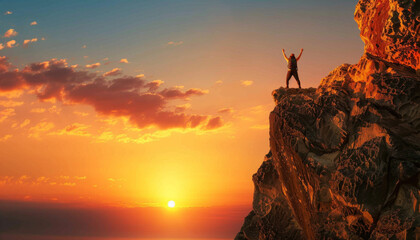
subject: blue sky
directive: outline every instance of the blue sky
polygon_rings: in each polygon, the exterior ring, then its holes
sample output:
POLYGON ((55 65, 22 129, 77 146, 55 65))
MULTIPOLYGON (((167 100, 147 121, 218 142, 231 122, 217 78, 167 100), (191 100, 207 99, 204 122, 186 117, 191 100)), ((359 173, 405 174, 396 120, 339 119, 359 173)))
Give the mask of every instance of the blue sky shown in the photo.
MULTIPOLYGON (((121 58, 126 58, 132 63, 124 69, 126 74, 137 74, 143 72, 157 78, 163 78, 175 84, 181 83, 186 84, 201 81, 203 85, 223 76, 214 75, 219 71, 222 75, 230 66, 241 65, 257 77, 273 79, 273 75, 263 71, 267 69, 272 73, 283 75, 281 48, 285 48, 287 53, 305 48, 301 75, 303 79, 313 76, 317 77, 309 84, 315 86, 320 79, 336 66, 344 62, 355 63, 362 53, 362 42, 359 37, 357 26, 353 19, 353 12, 356 1, 219 1, 46 1, 1 1, 0 8, 4 11, 13 11, 12 15, 0 15, 3 31, 14 27, 19 33, 15 40, 37 37, 45 37, 47 41, 39 42, 36 47, 3 50, 15 65, 46 60, 53 58, 65 58, 73 64, 84 64, 97 62, 106 57, 115 62, 121 58), (192 69, 191 75, 181 76, 175 69, 188 69, 192 64, 198 62, 200 71, 192 69), (183 41, 182 46, 169 48, 165 45, 171 41, 183 41), (38 26, 28 26, 31 21, 38 21, 38 26), (217 62, 222 62, 224 66, 218 66, 217 62), (303 71, 305 63, 307 71, 303 71), (82 49, 83 44, 88 48, 82 49)), ((109 69, 118 65, 110 63, 109 69)), ((227 73, 227 77, 232 78, 231 74, 227 73)))

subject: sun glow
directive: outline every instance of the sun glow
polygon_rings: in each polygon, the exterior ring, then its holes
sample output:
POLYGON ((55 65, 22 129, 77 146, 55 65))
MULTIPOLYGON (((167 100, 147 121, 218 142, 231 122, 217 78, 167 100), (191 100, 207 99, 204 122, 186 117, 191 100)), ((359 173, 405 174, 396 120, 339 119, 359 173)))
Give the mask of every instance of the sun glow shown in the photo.
POLYGON ((172 199, 171 201, 169 201, 167 205, 168 205, 169 208, 174 208, 175 207, 175 203, 172 199))

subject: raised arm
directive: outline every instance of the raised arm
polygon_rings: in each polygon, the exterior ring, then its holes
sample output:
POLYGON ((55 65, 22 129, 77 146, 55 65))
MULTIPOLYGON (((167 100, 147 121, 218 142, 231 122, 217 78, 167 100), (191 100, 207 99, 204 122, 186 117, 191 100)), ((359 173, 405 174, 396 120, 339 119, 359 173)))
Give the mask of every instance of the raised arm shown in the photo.
POLYGON ((297 61, 300 59, 303 52, 303 50, 302 48, 298 57, 297 56, 297 61))
POLYGON ((289 60, 286 55, 284 49, 282 49, 282 52, 284 57, 286 61, 290 61, 289 60))

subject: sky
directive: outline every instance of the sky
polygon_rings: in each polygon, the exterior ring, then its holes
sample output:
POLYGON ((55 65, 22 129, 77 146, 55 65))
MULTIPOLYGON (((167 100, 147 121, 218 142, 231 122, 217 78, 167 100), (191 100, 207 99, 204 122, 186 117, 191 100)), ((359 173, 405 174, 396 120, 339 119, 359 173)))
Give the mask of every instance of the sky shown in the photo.
MULTIPOLYGON (((317 87, 322 78, 342 63, 356 64, 363 52, 363 45, 353 15, 357 1, 339 0, 254 1, 248 0, 214 1, 181 0, 175 1, 103 1, 89 0, 58 1, 54 0, 32 1, 0 1, 0 208, 11 205, 23 214, 15 218, 31 224, 19 228, 0 229, 11 233, 68 235, 81 227, 75 224, 60 232, 49 232, 36 224, 38 215, 24 215, 47 207, 66 212, 81 212, 79 218, 88 211, 98 212, 105 207, 109 217, 121 215, 122 222, 130 222, 136 213, 143 220, 172 213, 170 225, 185 216, 185 225, 190 225, 207 237, 232 237, 239 229, 244 217, 251 209, 253 191, 252 174, 256 172, 268 150, 268 115, 274 107, 271 91, 285 84, 287 67, 280 51, 284 48, 288 54, 304 51, 298 65, 302 87, 317 87), (170 199, 176 202, 176 211, 165 206, 170 199), (205 226, 221 230, 201 230, 205 226), (220 220, 226 228, 216 227, 220 220)), ((135 227, 126 229, 118 222, 113 236, 139 236, 172 237, 195 236, 190 228, 178 227, 176 234, 163 223, 144 220, 149 229, 159 229, 154 232, 135 227)), ((80 235, 105 236, 106 232, 81 230, 80 235)), ((290 87, 297 87, 296 82, 292 78, 290 87)), ((54 211, 49 211, 47 217, 54 218, 54 211)), ((0 221, 8 218, 7 214, 0 216, 0 221)))

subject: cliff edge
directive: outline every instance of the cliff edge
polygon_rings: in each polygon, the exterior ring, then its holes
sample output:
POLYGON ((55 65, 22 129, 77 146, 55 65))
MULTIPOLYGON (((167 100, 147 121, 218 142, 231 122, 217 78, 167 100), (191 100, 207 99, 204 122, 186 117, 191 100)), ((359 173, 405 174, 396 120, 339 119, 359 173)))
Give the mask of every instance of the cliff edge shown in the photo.
POLYGON ((253 209, 245 219, 242 229, 236 236, 235 240, 322 239, 416 239, 420 238, 420 111, 420 41, 419 37, 420 21, 420 0, 360 0, 356 7, 355 18, 361 31, 361 36, 365 44, 365 52, 358 64, 353 65, 345 64, 341 65, 324 78, 317 89, 278 89, 272 92, 276 105, 270 116, 270 152, 253 178, 255 187, 253 209))

